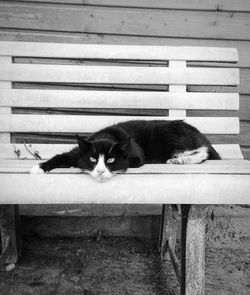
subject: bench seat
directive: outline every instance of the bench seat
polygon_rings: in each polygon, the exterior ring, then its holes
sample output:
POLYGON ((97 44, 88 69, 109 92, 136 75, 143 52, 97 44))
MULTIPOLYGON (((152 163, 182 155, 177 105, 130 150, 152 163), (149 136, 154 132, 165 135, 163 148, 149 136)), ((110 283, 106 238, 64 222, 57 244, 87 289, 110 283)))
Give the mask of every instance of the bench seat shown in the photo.
POLYGON ((239 93, 233 88, 239 84, 239 69, 232 64, 239 62, 237 50, 233 48, 110 45, 15 42, 2 41, 0 47, 0 226, 2 242, 2 253, 0 257, 0 265, 17 262, 22 248, 20 222, 18 211, 18 204, 70 204, 74 203, 97 204, 162 204, 161 227, 159 231, 159 249, 162 260, 171 259, 179 282, 182 295, 205 295, 205 243, 206 221, 214 204, 248 204, 250 188, 250 162, 244 160, 238 142, 240 129, 239 110, 239 93), (167 120, 181 119, 192 125, 208 136, 223 160, 217 161, 207 161, 198 165, 145 165, 138 169, 129 169, 126 173, 114 177, 108 182, 98 183, 77 169, 57 169, 47 174, 29 174, 30 167, 38 163, 35 159, 45 160, 59 153, 68 151, 75 142, 75 133, 86 136, 106 126, 131 119, 150 120, 156 119, 167 120), (176 236, 181 231, 181 255, 175 251, 176 236))
POLYGON ((15 204, 78 203, 120 204, 123 203, 146 204, 180 203, 183 204, 234 204, 236 199, 238 204, 245 204, 249 202, 250 180, 250 161, 244 160, 222 160, 218 161, 214 160, 207 161, 201 164, 185 165, 147 164, 140 168, 128 169, 127 173, 118 175, 108 182, 102 183, 98 183, 83 173, 78 169, 74 168, 68 169, 55 169, 48 174, 40 175, 30 175, 29 171, 32 166, 39 163, 41 161, 29 160, 0 160, 0 182, 2 186, 1 204, 15 204))

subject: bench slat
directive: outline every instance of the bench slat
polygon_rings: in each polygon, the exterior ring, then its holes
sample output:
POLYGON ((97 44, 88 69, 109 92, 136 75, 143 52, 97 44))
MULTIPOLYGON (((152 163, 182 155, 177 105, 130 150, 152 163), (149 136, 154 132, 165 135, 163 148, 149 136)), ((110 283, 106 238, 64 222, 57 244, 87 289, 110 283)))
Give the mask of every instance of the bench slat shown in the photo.
MULTIPOLYGON (((250 173, 250 161, 244 160, 209 160, 199 164, 182 165, 166 164, 146 164, 139 168, 131 168, 127 170, 126 174, 190 174, 233 174, 231 173, 240 174, 246 174, 250 173)), ((29 173, 31 167, 43 161, 37 160, 6 160, 0 159, 0 173, 29 173)), ((80 169, 76 168, 61 168, 52 170, 49 174, 75 174, 81 173, 80 169)))
POLYGON ((238 53, 236 49, 230 48, 199 47, 157 46, 119 45, 106 45, 70 44, 54 43, 14 42, 2 41, 0 44, 0 55, 6 55, 26 57, 38 57, 71 58, 83 58, 88 59, 92 58, 105 59, 117 59, 140 60, 174 60, 199 61, 213 61, 238 62, 238 53))
POLYGON ((213 146, 219 154, 220 155, 222 159, 244 159, 243 155, 241 151, 240 146, 239 144, 214 144, 213 146))
POLYGON ((0 132, 39 132, 37 133, 46 132, 61 132, 68 133, 95 132, 104 127, 121 122, 138 119, 143 120, 167 120, 182 119, 199 129, 202 133, 209 134, 239 134, 239 118, 235 117, 188 117, 182 118, 143 116, 88 116, 56 115, 23 115, 13 114, 11 115, 2 115, 0 118, 0 132))
POLYGON ((11 89, 13 90, 3 90, 0 94, 0 107, 4 107, 8 106, 13 107, 23 107, 30 108, 34 107, 49 108, 115 108, 170 109, 189 109, 230 110, 239 110, 239 94, 235 93, 195 93, 156 92, 150 91, 146 92, 124 91, 85 91, 61 90, 11 89))
POLYGON ((5 81, 28 82, 26 81, 37 82, 46 82, 50 83, 55 82, 64 83, 62 82, 75 83, 95 83, 130 84, 154 84, 158 85, 171 84, 208 85, 230 85, 235 86, 239 84, 239 70, 234 68, 188 68, 184 69, 180 68, 156 67, 145 67, 93 66, 50 65, 20 64, 12 64, 10 65, 2 65, 0 73, 0 80, 5 81))
POLYGON ((179 204, 234 204, 236 199, 238 204, 246 204, 249 202, 250 180, 250 174, 233 174, 170 174, 166 175, 156 174, 146 174, 130 175, 128 174, 120 175, 105 183, 97 183, 87 175, 79 174, 51 174, 41 175, 19 174, 0 174, 0 203, 5 204, 67 204, 71 203, 102 204, 120 204, 124 203, 135 204, 179 204), (109 192, 119 192, 117 194, 109 192))
MULTIPOLYGON (((69 151, 77 145, 75 144, 26 144, 26 146, 23 144, 0 144, 0 159, 18 159, 17 153, 20 153, 19 156, 20 159, 32 159, 36 158, 33 156, 36 152, 43 160, 48 159, 54 156, 54 155, 69 151)), ((216 144, 218 145, 213 145, 222 158, 223 159, 244 159, 240 149, 239 145, 235 144, 216 144)))

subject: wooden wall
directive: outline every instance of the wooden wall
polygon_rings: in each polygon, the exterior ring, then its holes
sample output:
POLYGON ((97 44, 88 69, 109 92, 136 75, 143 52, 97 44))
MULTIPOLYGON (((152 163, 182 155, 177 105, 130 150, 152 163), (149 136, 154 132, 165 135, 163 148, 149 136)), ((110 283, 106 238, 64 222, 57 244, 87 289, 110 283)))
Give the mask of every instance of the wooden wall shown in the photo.
MULTIPOLYGON (((185 45, 231 47, 238 48, 240 60, 239 65, 240 69, 241 85, 233 90, 240 93, 240 108, 241 132, 239 136, 221 137, 220 142, 240 142, 244 156, 250 160, 250 0, 244 0, 124 0, 35 0, 31 1, 25 0, 14 1, 0 1, 0 40, 23 41, 58 42, 83 43, 116 44, 170 45, 185 45)), ((188 90, 199 91, 199 87, 191 86, 188 90)), ((216 91, 225 90, 220 88, 216 91)))

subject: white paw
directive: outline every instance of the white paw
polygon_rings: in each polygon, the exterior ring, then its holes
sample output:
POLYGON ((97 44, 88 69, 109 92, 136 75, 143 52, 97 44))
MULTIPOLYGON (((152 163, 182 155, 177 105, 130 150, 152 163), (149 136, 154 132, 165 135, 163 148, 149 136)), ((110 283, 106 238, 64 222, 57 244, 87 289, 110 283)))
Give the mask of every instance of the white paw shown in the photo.
POLYGON ((33 174, 44 174, 43 168, 42 170, 39 165, 37 165, 33 166, 30 170, 30 173, 33 174))
POLYGON ((171 159, 170 159, 165 163, 170 164, 186 164, 184 159, 182 158, 173 158, 171 159))

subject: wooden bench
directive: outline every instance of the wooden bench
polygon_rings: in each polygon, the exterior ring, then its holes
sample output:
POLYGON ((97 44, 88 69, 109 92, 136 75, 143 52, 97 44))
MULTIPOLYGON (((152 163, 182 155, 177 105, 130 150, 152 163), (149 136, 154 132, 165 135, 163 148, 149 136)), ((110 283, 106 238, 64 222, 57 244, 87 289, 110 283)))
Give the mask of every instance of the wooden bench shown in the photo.
POLYGON ((134 114, 136 109, 140 119, 164 119, 169 120, 181 118, 194 125, 202 132, 220 140, 221 134, 232 136, 239 134, 239 119, 236 112, 239 108, 239 94, 233 92, 233 87, 239 84, 239 70, 227 63, 236 63, 238 59, 237 49, 226 48, 143 46, 87 45, 16 42, 0 42, 0 188, 0 221, 2 241, 1 264, 16 263, 21 251, 20 225, 18 211, 18 204, 56 204, 60 203, 113 204, 163 204, 159 246, 162 259, 171 258, 181 287, 181 294, 204 294, 205 240, 206 217, 212 204, 249 204, 250 178, 250 163, 244 160, 238 144, 215 144, 214 146, 222 157, 222 161, 210 161, 197 165, 146 165, 138 169, 129 169, 127 173, 120 175, 105 183, 97 183, 76 169, 58 169, 46 175, 31 175, 28 170, 38 161, 49 158, 57 153, 69 150, 74 144, 66 144, 38 143, 41 138, 37 134, 61 134, 90 133, 113 123, 138 118, 134 114), (178 224, 178 211, 176 206, 169 204, 181 204, 182 234, 180 264, 175 253, 176 232, 178 224), (189 85, 208 86, 205 92, 186 92, 189 85), (223 91, 216 92, 211 88, 215 86, 223 86, 223 91), (97 60, 103 63, 96 65, 90 63, 97 60), (48 114, 55 108, 59 113, 48 114), (64 114, 71 109, 77 113, 64 114), (20 142, 25 137, 25 144, 20 142), (30 137, 33 143, 28 142, 30 137))

